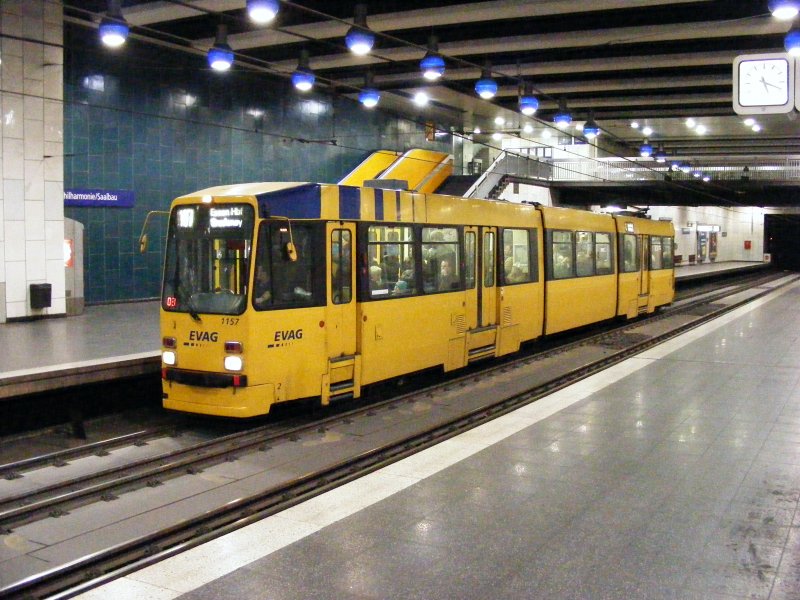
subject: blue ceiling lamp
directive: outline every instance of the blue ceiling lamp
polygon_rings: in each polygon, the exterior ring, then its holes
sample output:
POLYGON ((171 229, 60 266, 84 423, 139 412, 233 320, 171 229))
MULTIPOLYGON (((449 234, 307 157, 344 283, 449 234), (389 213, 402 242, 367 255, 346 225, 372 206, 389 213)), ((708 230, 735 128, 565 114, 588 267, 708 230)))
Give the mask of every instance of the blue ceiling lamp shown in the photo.
POLYGON ((689 174, 691 171, 691 166, 689 163, 685 162, 681 162, 679 166, 680 171, 685 174, 689 174))
POLYGON ((770 0, 767 7, 774 17, 781 20, 790 20, 797 16, 800 11, 800 0, 770 0))
POLYGON ((367 4, 358 4, 355 6, 354 23, 347 33, 345 39, 346 44, 350 51, 357 55, 362 56, 368 54, 371 50, 375 41, 375 35, 368 29, 366 20, 367 8, 367 4))
POLYGON ((660 164, 666 163, 667 155, 664 149, 663 145, 660 145, 654 156, 657 163, 662 163, 660 164))
POLYGON ((523 86, 523 90, 519 98, 519 108, 521 113, 527 116, 531 116, 539 109, 539 101, 533 94, 532 86, 529 82, 525 82, 523 86))
POLYGON ((492 98, 496 95, 498 87, 496 81, 491 76, 491 67, 490 62, 486 61, 482 70, 481 77, 476 83, 474 88, 476 93, 482 98, 487 100, 492 98))
POLYGON ((315 82, 315 76, 309 65, 309 55, 307 49, 302 49, 297 68, 293 73, 291 77, 292 83, 297 90, 304 92, 311 90, 315 82))
POLYGON ((368 70, 365 76, 365 84, 359 95, 359 101, 365 108, 372 108, 376 106, 380 99, 380 93, 374 86, 372 72, 368 70))
POLYGON ((796 20, 784 39, 784 45, 787 52, 791 55, 796 56, 800 56, 800 24, 796 20))
POLYGON ((569 126, 572 120, 571 116, 567 108, 566 101, 562 99, 563 100, 559 100, 559 108, 557 112, 554 116, 553 121, 557 127, 563 129, 569 126))
POLYGON ((271 22, 276 16, 279 10, 279 4, 278 0, 247 0, 246 6, 248 14, 251 20, 257 24, 262 25, 271 22))
POLYGON ((124 44, 129 34, 129 27, 121 12, 120 0, 109 0, 107 13, 103 18, 99 27, 99 36, 104 45, 114 48, 118 47, 124 44))
POLYGON ((584 124, 583 129, 583 133, 585 137, 589 140, 593 140, 597 138, 600 134, 601 130, 599 126, 595 121, 593 111, 590 111, 589 118, 584 124))
POLYGON ((424 57, 420 62, 420 68, 424 78, 430 81, 434 81, 440 78, 443 74, 445 70, 445 64, 444 60, 438 53, 438 38, 434 35, 430 35, 428 43, 428 49, 424 57))
POLYGON ((652 156, 653 152, 653 148, 646 139, 640 147, 639 152, 640 152, 640 156, 644 158, 648 158, 652 156))
POLYGON ((227 27, 223 24, 219 24, 217 28, 216 38, 214 46, 208 52, 208 63, 211 68, 217 71, 227 71, 233 63, 234 59, 233 51, 227 42, 227 27))

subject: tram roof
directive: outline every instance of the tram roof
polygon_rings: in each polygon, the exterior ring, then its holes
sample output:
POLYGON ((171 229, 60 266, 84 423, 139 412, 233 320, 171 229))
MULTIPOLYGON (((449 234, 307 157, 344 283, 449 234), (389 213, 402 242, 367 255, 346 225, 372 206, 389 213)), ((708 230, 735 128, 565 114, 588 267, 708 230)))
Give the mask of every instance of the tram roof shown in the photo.
POLYGON ((262 194, 276 192, 301 186, 312 185, 307 182, 253 182, 251 183, 242 183, 227 185, 215 186, 196 191, 183 195, 179 199, 195 198, 195 197, 208 195, 216 197, 257 196, 262 194))

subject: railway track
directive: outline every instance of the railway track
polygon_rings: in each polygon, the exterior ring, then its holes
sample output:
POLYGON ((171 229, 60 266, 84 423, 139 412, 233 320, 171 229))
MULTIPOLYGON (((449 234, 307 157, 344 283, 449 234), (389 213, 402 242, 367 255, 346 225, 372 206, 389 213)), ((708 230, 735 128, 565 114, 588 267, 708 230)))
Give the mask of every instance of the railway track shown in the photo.
POLYGON ((119 542, 85 556, 76 556, 59 567, 0 588, 0 596, 14 595, 67 597, 263 517, 499 416, 704 322, 790 282, 796 278, 760 279, 757 287, 751 280, 735 288, 686 301, 654 318, 639 320, 535 354, 504 361, 478 372, 471 372, 419 391, 302 425, 272 424, 210 440, 181 450, 107 469, 41 489, 25 503, 21 494, 0 496, 0 528, 15 536, 34 536, 43 519, 69 519, 71 511, 89 513, 97 501, 111 502, 142 489, 175 488, 214 469, 217 478, 227 465, 242 471, 235 498, 187 514, 181 523, 132 536, 119 535, 119 542), (263 477, 257 486, 253 482, 257 472, 263 477), (240 493, 249 480, 249 494, 240 493))

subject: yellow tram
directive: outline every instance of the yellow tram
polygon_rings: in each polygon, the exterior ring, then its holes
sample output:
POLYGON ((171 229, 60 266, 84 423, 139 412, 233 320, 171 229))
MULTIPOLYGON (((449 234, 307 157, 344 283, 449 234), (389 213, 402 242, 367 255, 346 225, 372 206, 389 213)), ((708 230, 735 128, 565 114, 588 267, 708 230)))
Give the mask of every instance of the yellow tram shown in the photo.
POLYGON ((324 406, 336 399, 360 396, 365 385, 440 365, 447 372, 479 359, 516 352, 524 341, 619 316, 631 318, 672 302, 674 294, 674 230, 671 223, 567 209, 340 185, 300 183, 256 183, 209 188, 174 200, 170 213, 161 308, 163 404, 167 409, 233 417, 249 417, 268 413, 274 403, 317 397, 324 406))

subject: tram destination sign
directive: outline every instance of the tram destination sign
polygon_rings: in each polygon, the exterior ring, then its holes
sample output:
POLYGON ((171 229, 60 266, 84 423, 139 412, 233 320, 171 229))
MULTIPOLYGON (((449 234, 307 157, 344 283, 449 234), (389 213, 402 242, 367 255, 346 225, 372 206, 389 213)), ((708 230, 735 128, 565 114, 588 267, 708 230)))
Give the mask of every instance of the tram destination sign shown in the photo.
POLYGON ((76 207, 107 207, 130 208, 134 206, 135 198, 135 193, 131 190, 110 190, 100 189, 70 188, 64 190, 64 205, 76 207))

